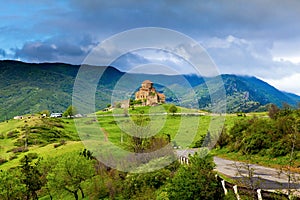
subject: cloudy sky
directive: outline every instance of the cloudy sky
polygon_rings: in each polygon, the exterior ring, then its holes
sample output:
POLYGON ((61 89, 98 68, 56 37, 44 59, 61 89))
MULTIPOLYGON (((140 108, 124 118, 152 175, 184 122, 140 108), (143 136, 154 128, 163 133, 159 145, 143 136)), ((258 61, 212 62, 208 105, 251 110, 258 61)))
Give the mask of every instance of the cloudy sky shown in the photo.
MULTIPOLYGON (((198 0, 183 1, 179 0, 146 1, 130 0, 115 1, 111 0, 64 0, 60 1, 44 0, 39 1, 33 0, 12 0, 3 2, 0 8, 0 59, 10 59, 28 62, 63 62, 75 64, 81 64, 93 49, 104 40, 112 36, 134 28, 151 27, 158 27, 170 29, 186 35, 192 38, 205 48, 221 73, 239 74, 256 76, 270 83, 279 89, 300 94, 300 1, 296 0, 254 0, 250 1, 232 0, 218 0, 214 1, 198 0)), ((139 65, 159 61, 166 65, 175 65, 181 64, 184 69, 184 63, 171 53, 156 51, 142 50, 128 53, 114 63, 119 68, 129 65, 139 65)), ((111 48, 105 52, 119 51, 117 49, 111 48)))

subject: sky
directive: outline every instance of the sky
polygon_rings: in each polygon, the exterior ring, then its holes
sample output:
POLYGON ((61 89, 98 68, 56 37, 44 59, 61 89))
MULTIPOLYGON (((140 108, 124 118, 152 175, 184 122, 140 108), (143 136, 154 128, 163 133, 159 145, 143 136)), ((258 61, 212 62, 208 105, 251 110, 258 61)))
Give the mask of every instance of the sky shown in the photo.
MULTIPOLYGON (((300 94, 300 1, 296 0, 253 0, 249 1, 243 0, 217 0, 213 1, 199 0, 171 0, 149 1, 127 0, 118 1, 114 0, 64 0, 60 1, 46 0, 37 1, 33 0, 12 0, 8 1, 0 0, 1 5, 0 10, 0 60, 18 60, 26 62, 62 62, 74 64, 82 64, 93 50, 104 41, 113 36, 132 29, 147 27, 157 27, 176 31, 185 35, 198 42, 206 51, 215 64, 220 73, 255 76, 284 91, 300 94)), ((180 66, 182 73, 189 73, 187 62, 172 53, 182 50, 179 45, 169 52, 145 49, 130 52, 111 63, 124 71, 129 66, 148 64, 153 62, 168 66, 180 66)), ((106 54, 119 52, 115 45, 104 50, 106 54)), ((185 51, 193 51, 192 47, 187 46, 185 51)), ((163 42, 158 35, 156 42, 163 42)))

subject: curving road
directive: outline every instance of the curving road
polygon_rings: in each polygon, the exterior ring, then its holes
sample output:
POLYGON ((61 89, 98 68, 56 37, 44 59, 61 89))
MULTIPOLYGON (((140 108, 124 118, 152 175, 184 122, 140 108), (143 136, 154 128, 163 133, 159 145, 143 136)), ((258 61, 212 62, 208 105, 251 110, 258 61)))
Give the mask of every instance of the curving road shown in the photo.
MULTIPOLYGON (((253 172, 251 181, 253 181, 253 186, 257 188, 271 190, 282 190, 290 188, 292 189, 296 189, 300 191, 300 174, 294 173, 291 174, 291 181, 289 186, 288 176, 288 172, 282 172, 278 169, 270 168, 254 164, 249 164, 225 159, 218 157, 214 157, 214 161, 216 165, 216 171, 223 174, 244 184, 250 184, 249 176, 249 172, 253 172)), ((185 150, 176 150, 177 157, 181 157, 188 158, 188 155, 192 155, 199 150, 197 149, 189 149, 185 150)))
MULTIPOLYGON (((282 172, 278 169, 270 168, 258 165, 228 160, 218 157, 214 157, 214 161, 216 164, 216 170, 221 173, 230 177, 233 179, 239 180, 244 183, 248 183, 249 179, 244 177, 249 177, 249 171, 253 171, 252 179, 254 182, 254 186, 258 188, 265 189, 277 189, 281 190, 284 189, 288 189, 288 172, 282 172)), ((292 173, 291 176, 290 188, 295 189, 300 189, 300 174, 292 173)))

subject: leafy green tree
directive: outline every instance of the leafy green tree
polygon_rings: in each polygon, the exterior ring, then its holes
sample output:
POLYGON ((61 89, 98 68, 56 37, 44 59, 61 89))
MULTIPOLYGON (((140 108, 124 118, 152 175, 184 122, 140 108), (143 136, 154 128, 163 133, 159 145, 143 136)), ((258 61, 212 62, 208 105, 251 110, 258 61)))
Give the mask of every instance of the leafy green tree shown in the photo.
POLYGON ((73 116, 77 114, 77 109, 73 106, 69 106, 63 114, 63 116, 68 117, 69 116, 73 116))
POLYGON ((174 116, 174 113, 178 112, 177 111, 177 107, 173 104, 169 107, 169 112, 171 112, 174 116))
POLYGON ((138 115, 133 117, 134 124, 129 124, 130 127, 129 128, 132 133, 133 136, 131 136, 128 145, 131 150, 132 150, 136 153, 140 153, 145 152, 146 148, 147 150, 150 144, 150 139, 148 136, 151 127, 147 126, 149 120, 150 120, 148 116, 143 115, 143 112, 142 112, 138 115))
POLYGON ((76 200, 78 199, 78 191, 80 191, 83 199, 85 197, 84 192, 82 186, 83 182, 87 180, 92 178, 95 174, 95 170, 93 165, 93 161, 89 160, 82 156, 77 153, 70 153, 56 159, 59 159, 56 166, 54 168, 47 176, 48 183, 49 189, 57 192, 62 191, 66 191, 72 194, 76 200))
POLYGON ((155 191, 165 184, 165 183, 171 175, 171 171, 167 169, 161 169, 159 170, 154 172, 146 173, 138 173, 128 174, 125 181, 122 192, 125 199, 155 199, 155 191))
POLYGON ((42 190, 45 193, 43 194, 48 194, 51 200, 53 199, 51 191, 49 187, 49 184, 47 184, 47 176, 56 165, 57 163, 57 159, 54 157, 50 157, 46 159, 41 159, 41 161, 39 166, 39 170, 41 174, 41 176, 40 180, 41 180, 43 185, 42 190))
POLYGON ((219 134, 219 136, 218 140, 216 144, 216 146, 221 148, 227 145, 228 145, 229 141, 229 136, 225 127, 223 127, 223 128, 219 134))
POLYGON ((210 200, 218 199, 222 199, 223 195, 222 187, 215 177, 215 173, 213 170, 215 165, 213 162, 212 156, 201 157, 200 155, 196 154, 193 157, 189 156, 189 165, 181 165, 179 169, 176 173, 174 177, 166 187, 166 191, 168 195, 169 199, 179 199, 183 200, 188 199, 212 199, 210 200))
POLYGON ((30 198, 34 199, 38 199, 37 191, 41 189, 42 187, 42 183, 40 179, 41 175, 41 174, 38 169, 39 162, 33 162, 33 160, 29 157, 26 155, 25 155, 21 162, 21 167, 20 165, 21 171, 21 181, 26 187, 26 199, 29 200, 30 198))
POLYGON ((16 199, 24 199, 24 195, 26 192, 26 186, 21 182, 20 177, 19 171, 18 170, 2 171, 1 169, 0 174, 0 199, 5 200, 16 199))

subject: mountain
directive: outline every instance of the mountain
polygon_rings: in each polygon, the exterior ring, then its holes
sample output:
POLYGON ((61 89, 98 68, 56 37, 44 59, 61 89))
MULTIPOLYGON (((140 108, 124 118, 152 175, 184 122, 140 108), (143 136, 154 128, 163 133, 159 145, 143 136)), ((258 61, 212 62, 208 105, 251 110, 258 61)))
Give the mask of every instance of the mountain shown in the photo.
MULTIPOLYGON (((39 112, 46 109, 52 112, 63 112, 72 102, 72 98, 73 86, 80 66, 61 63, 45 63, 35 64, 16 61, 0 61, 0 120, 11 118, 16 115, 39 112)), ((122 72, 112 67, 99 67, 91 66, 89 67, 105 70, 99 82, 95 96, 96 105, 96 109, 100 109, 111 103, 112 95, 116 99, 126 99, 133 96, 134 92, 138 89, 143 81, 148 79, 154 82, 154 85, 159 92, 163 92, 167 98, 167 102, 178 104, 179 102, 182 106, 195 107, 195 100, 191 92, 195 92, 199 100, 197 102, 200 108, 210 109, 210 97, 207 86, 208 82, 214 83, 217 78, 204 78, 193 75, 176 75, 172 76, 166 75, 132 74, 122 72)), ((227 112, 250 111, 254 111, 269 103, 273 103, 279 106, 284 102, 295 106, 300 101, 300 97, 294 94, 282 92, 262 81, 254 77, 239 76, 233 75, 222 75, 227 98, 227 112)))
POLYGON ((300 103, 300 96, 297 95, 292 93, 284 92, 283 92, 286 96, 295 101, 299 103, 298 104, 300 103))
MULTIPOLYGON (((232 112, 244 112, 259 111, 262 109, 266 109, 265 105, 272 103, 280 107, 283 103, 287 103, 290 105, 295 106, 300 100, 299 96, 293 94, 287 93, 280 91, 274 87, 263 81, 255 77, 243 76, 232 75, 224 74, 226 75, 221 75, 226 93, 227 111, 232 112)), ((210 103, 210 98, 205 84, 200 84, 202 85, 196 86, 195 91, 198 91, 200 100, 199 104, 206 106, 210 103)), ((213 81, 214 78, 210 78, 212 79, 208 81, 213 81)))

